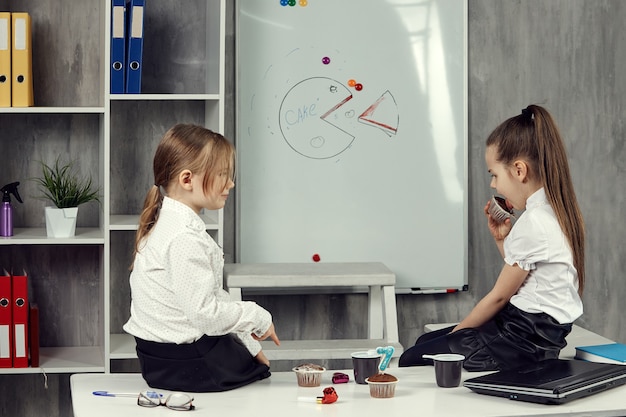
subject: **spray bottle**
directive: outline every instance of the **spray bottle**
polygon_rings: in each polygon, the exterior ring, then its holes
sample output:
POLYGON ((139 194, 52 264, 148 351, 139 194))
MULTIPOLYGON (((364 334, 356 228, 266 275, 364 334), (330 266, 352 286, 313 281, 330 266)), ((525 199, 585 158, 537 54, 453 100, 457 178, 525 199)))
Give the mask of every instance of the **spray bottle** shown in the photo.
POLYGON ((23 203, 18 191, 19 182, 15 182, 3 186, 0 190, 3 194, 2 201, 0 208, 0 236, 5 237, 13 236, 13 208, 11 204, 11 199, 10 194, 12 193, 19 202, 23 203))

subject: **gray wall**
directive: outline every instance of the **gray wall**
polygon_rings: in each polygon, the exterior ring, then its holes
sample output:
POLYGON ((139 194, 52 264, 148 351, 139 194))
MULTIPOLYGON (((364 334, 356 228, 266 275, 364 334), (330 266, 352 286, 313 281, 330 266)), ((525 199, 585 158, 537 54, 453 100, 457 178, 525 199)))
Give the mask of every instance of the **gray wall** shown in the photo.
POLYGON ((481 296, 489 289, 500 263, 489 241, 481 211, 488 192, 488 177, 483 164, 483 139, 501 120, 515 114, 528 103, 541 103, 552 111, 565 139, 577 197, 586 221, 587 237, 585 312, 577 324, 620 342, 626 342, 626 329, 622 325, 622 301, 626 295, 624 246, 618 242, 624 239, 624 226, 626 183, 624 179, 626 156, 624 145, 626 97, 626 33, 619 24, 626 18, 626 2, 614 0, 598 1, 574 0, 526 1, 470 0, 470 77, 469 81, 470 135, 470 268, 471 296, 463 300, 462 314, 468 310, 470 298, 481 296))

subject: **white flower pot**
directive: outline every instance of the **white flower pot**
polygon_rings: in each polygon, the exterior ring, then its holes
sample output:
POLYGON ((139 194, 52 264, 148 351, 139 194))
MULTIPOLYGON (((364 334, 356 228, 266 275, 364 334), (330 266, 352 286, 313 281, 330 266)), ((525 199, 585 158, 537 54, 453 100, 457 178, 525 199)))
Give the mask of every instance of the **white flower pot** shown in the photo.
POLYGON ((71 237, 75 235, 76 221, 78 211, 78 207, 60 209, 55 207, 46 207, 45 209, 46 229, 48 237, 60 238, 71 237))

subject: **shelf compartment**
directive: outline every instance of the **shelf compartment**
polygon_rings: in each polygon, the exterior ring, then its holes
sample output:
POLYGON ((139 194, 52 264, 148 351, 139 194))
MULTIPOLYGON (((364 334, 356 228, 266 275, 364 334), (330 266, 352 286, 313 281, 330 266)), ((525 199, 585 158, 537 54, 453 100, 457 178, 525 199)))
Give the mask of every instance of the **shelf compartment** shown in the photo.
POLYGON ((35 105, 47 107, 104 106, 104 92, 103 88, 105 72, 105 28, 106 2, 99 0, 63 1, 19 0, 10 0, 3 3, 3 10, 15 12, 29 12, 32 23, 32 74, 35 105))
POLYGON ((179 3, 168 0, 151 0, 144 9, 144 33, 143 52, 142 93, 157 94, 194 94, 198 93, 217 94, 220 87, 219 70, 223 56, 220 50, 220 31, 221 13, 219 1, 196 0, 187 0, 182 8, 179 3))
POLYGON ((110 359, 133 359, 137 358, 136 349, 136 344, 135 340, 133 336, 128 334, 123 334, 115 333, 110 335, 110 359))
POLYGON ((159 142, 167 130, 178 123, 188 123, 205 126, 217 131, 221 125, 216 121, 207 120, 206 115, 219 106, 218 102, 166 100, 168 101, 121 101, 111 102, 111 112, 110 201, 110 215, 141 214, 146 193, 153 185, 154 178, 153 169, 153 157, 159 142), (132 169, 132 175, 127 174, 132 169), (148 113, 152 117, 145 117, 148 113))
MULTIPOLYGON (((103 143, 101 128, 105 115, 98 113, 0 113, 0 124, 2 131, 0 142, 5 161, 2 166, 5 183, 20 181, 19 192, 22 197, 23 203, 13 200, 13 209, 14 228, 38 228, 45 227, 45 206, 53 204, 48 200, 41 197, 39 186, 33 179, 42 176, 41 162, 49 165, 54 164, 57 158, 63 163, 74 162, 74 168, 83 176, 91 176, 96 187, 100 187, 100 194, 104 194, 104 175, 103 171, 104 157, 100 151, 103 143)), ((101 228, 103 206, 94 201, 80 206, 77 221, 77 228, 101 228)))
MULTIPOLYGON (((49 367, 51 372, 79 372, 103 369, 106 362, 104 344, 104 245, 0 245, 0 264, 2 268, 20 274, 24 271, 28 277, 28 302, 38 304, 39 314, 40 365, 47 371, 49 367)), ((34 372, 25 367, 10 371, 16 373, 34 372)))

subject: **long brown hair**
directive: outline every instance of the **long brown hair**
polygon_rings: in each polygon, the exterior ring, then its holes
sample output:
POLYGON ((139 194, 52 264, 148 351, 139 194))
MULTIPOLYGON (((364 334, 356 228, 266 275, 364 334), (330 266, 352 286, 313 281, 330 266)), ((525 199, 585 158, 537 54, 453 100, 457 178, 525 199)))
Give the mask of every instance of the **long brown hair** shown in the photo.
POLYGON ((159 212, 163 199, 161 189, 167 190, 171 183, 176 181, 179 173, 186 169, 197 174, 204 174, 203 183, 203 189, 206 194, 217 178, 217 172, 225 168, 229 171, 229 178, 233 178, 234 172, 235 151, 233 145, 226 140, 222 135, 200 126, 185 124, 178 124, 169 129, 164 135, 157 148, 153 161, 154 185, 148 190, 139 222, 139 226, 136 234, 133 259, 139 251, 143 240, 150 232, 158 220, 159 212))
POLYGON ((498 155, 497 160, 506 165, 513 163, 516 159, 522 158, 527 161, 531 178, 536 175, 544 187, 547 198, 554 211, 560 226, 568 241, 572 251, 574 265, 578 272, 579 286, 579 292, 582 296, 585 280, 585 234, 584 221, 576 197, 570 173, 565 147, 557 125, 548 111, 539 105, 529 105, 521 114, 510 118, 497 127, 490 135, 486 142, 487 147, 494 145, 498 155))

